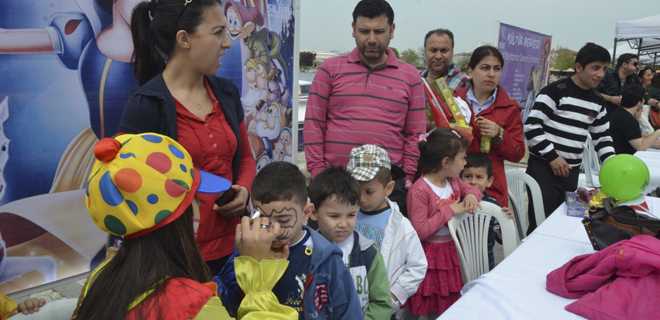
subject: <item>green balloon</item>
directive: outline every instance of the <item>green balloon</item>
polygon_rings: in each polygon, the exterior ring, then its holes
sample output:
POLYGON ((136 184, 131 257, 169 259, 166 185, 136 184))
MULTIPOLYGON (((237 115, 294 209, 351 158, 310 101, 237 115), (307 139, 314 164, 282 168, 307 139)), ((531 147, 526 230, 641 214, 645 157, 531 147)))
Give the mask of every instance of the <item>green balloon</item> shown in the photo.
POLYGON ((640 197, 644 192, 650 180, 650 173, 646 164, 636 156, 627 154, 621 154, 608 158, 604 163, 599 174, 599 180, 601 185, 601 189, 605 194, 619 202, 629 201, 640 197))

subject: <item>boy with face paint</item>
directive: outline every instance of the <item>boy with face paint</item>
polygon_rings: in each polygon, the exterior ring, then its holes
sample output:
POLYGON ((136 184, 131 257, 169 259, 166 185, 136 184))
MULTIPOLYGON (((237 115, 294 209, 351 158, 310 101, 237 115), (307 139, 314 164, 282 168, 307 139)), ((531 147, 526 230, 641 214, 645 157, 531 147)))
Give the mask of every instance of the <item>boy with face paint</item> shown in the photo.
MULTIPOLYGON (((313 209, 312 205, 307 202, 306 178, 295 165, 285 162, 273 162, 262 169, 255 178, 252 191, 252 199, 255 210, 259 210, 261 217, 267 217, 280 224, 282 232, 272 243, 273 250, 283 250, 283 246, 288 246, 289 254, 288 259, 290 264, 285 274, 274 287, 273 292, 281 303, 292 307, 299 312, 300 319, 362 319, 362 313, 351 275, 342 260, 342 251, 317 232, 306 226, 307 221, 313 209)), ((234 253, 214 280, 218 285, 218 293, 230 314, 235 315, 243 295, 236 281, 233 261, 238 253, 234 253)))

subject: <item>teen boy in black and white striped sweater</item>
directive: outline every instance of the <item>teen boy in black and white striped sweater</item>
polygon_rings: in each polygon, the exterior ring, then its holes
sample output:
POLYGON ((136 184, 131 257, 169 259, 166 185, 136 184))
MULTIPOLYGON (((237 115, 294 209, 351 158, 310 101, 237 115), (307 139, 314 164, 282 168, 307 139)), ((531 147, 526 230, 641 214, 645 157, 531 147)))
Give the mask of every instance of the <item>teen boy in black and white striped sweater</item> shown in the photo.
MULTIPOLYGON (((595 90, 603 78, 610 60, 610 53, 604 48, 589 42, 576 54, 575 73, 572 77, 557 81, 543 88, 537 97, 524 126, 525 135, 530 152, 527 173, 535 179, 541 188, 546 217, 565 201, 565 192, 576 190, 579 172, 583 151, 586 146, 587 136, 591 136, 601 162, 614 154, 613 141, 610 135, 608 116, 602 98, 595 90)), ((529 212, 530 232, 536 227, 530 196, 529 212)))

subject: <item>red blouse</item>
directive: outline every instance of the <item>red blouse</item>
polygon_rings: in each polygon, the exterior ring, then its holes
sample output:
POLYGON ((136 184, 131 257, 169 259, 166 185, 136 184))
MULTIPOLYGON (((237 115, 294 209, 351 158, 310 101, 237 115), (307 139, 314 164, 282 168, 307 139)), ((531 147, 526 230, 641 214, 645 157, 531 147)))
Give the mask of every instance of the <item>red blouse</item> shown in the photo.
POLYGON ((186 149, 190 153, 196 168, 199 168, 223 177, 231 181, 233 180, 232 161, 237 148, 237 140, 224 116, 219 101, 214 99, 212 111, 202 120, 187 109, 178 101, 176 101, 177 125, 177 130, 178 140, 186 149))
MULTIPOLYGON (((208 94, 212 101, 212 111, 203 119, 196 116, 175 99, 177 118, 177 141, 190 153, 195 167, 223 177, 250 190, 256 173, 256 165, 248 141, 247 129, 244 122, 240 123, 241 158, 240 157, 239 177, 233 177, 232 163, 238 147, 238 141, 223 113, 221 104, 215 96, 207 82, 205 84, 208 94)), ((200 222, 197 234, 197 239, 204 261, 214 260, 231 254, 234 238, 235 226, 239 222, 239 218, 226 219, 218 213, 213 211, 213 205, 217 197, 200 194, 197 197, 200 203, 200 222)))

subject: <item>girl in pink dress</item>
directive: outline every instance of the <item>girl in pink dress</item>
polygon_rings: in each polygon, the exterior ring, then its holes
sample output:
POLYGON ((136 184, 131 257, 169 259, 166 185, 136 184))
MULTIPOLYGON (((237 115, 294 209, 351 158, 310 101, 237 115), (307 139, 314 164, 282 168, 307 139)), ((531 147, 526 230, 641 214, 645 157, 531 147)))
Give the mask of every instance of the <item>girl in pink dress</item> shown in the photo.
POLYGON ((425 278, 414 295, 409 300, 407 306, 408 312, 415 316, 427 316, 435 319, 460 297, 460 291, 463 285, 458 255, 447 226, 448 221, 455 215, 474 212, 478 208, 481 195, 480 190, 463 182, 459 176, 465 165, 467 142, 454 129, 436 128, 419 143, 420 155, 417 174, 419 177, 408 192, 408 215, 419 236, 428 261, 428 268, 425 278))

